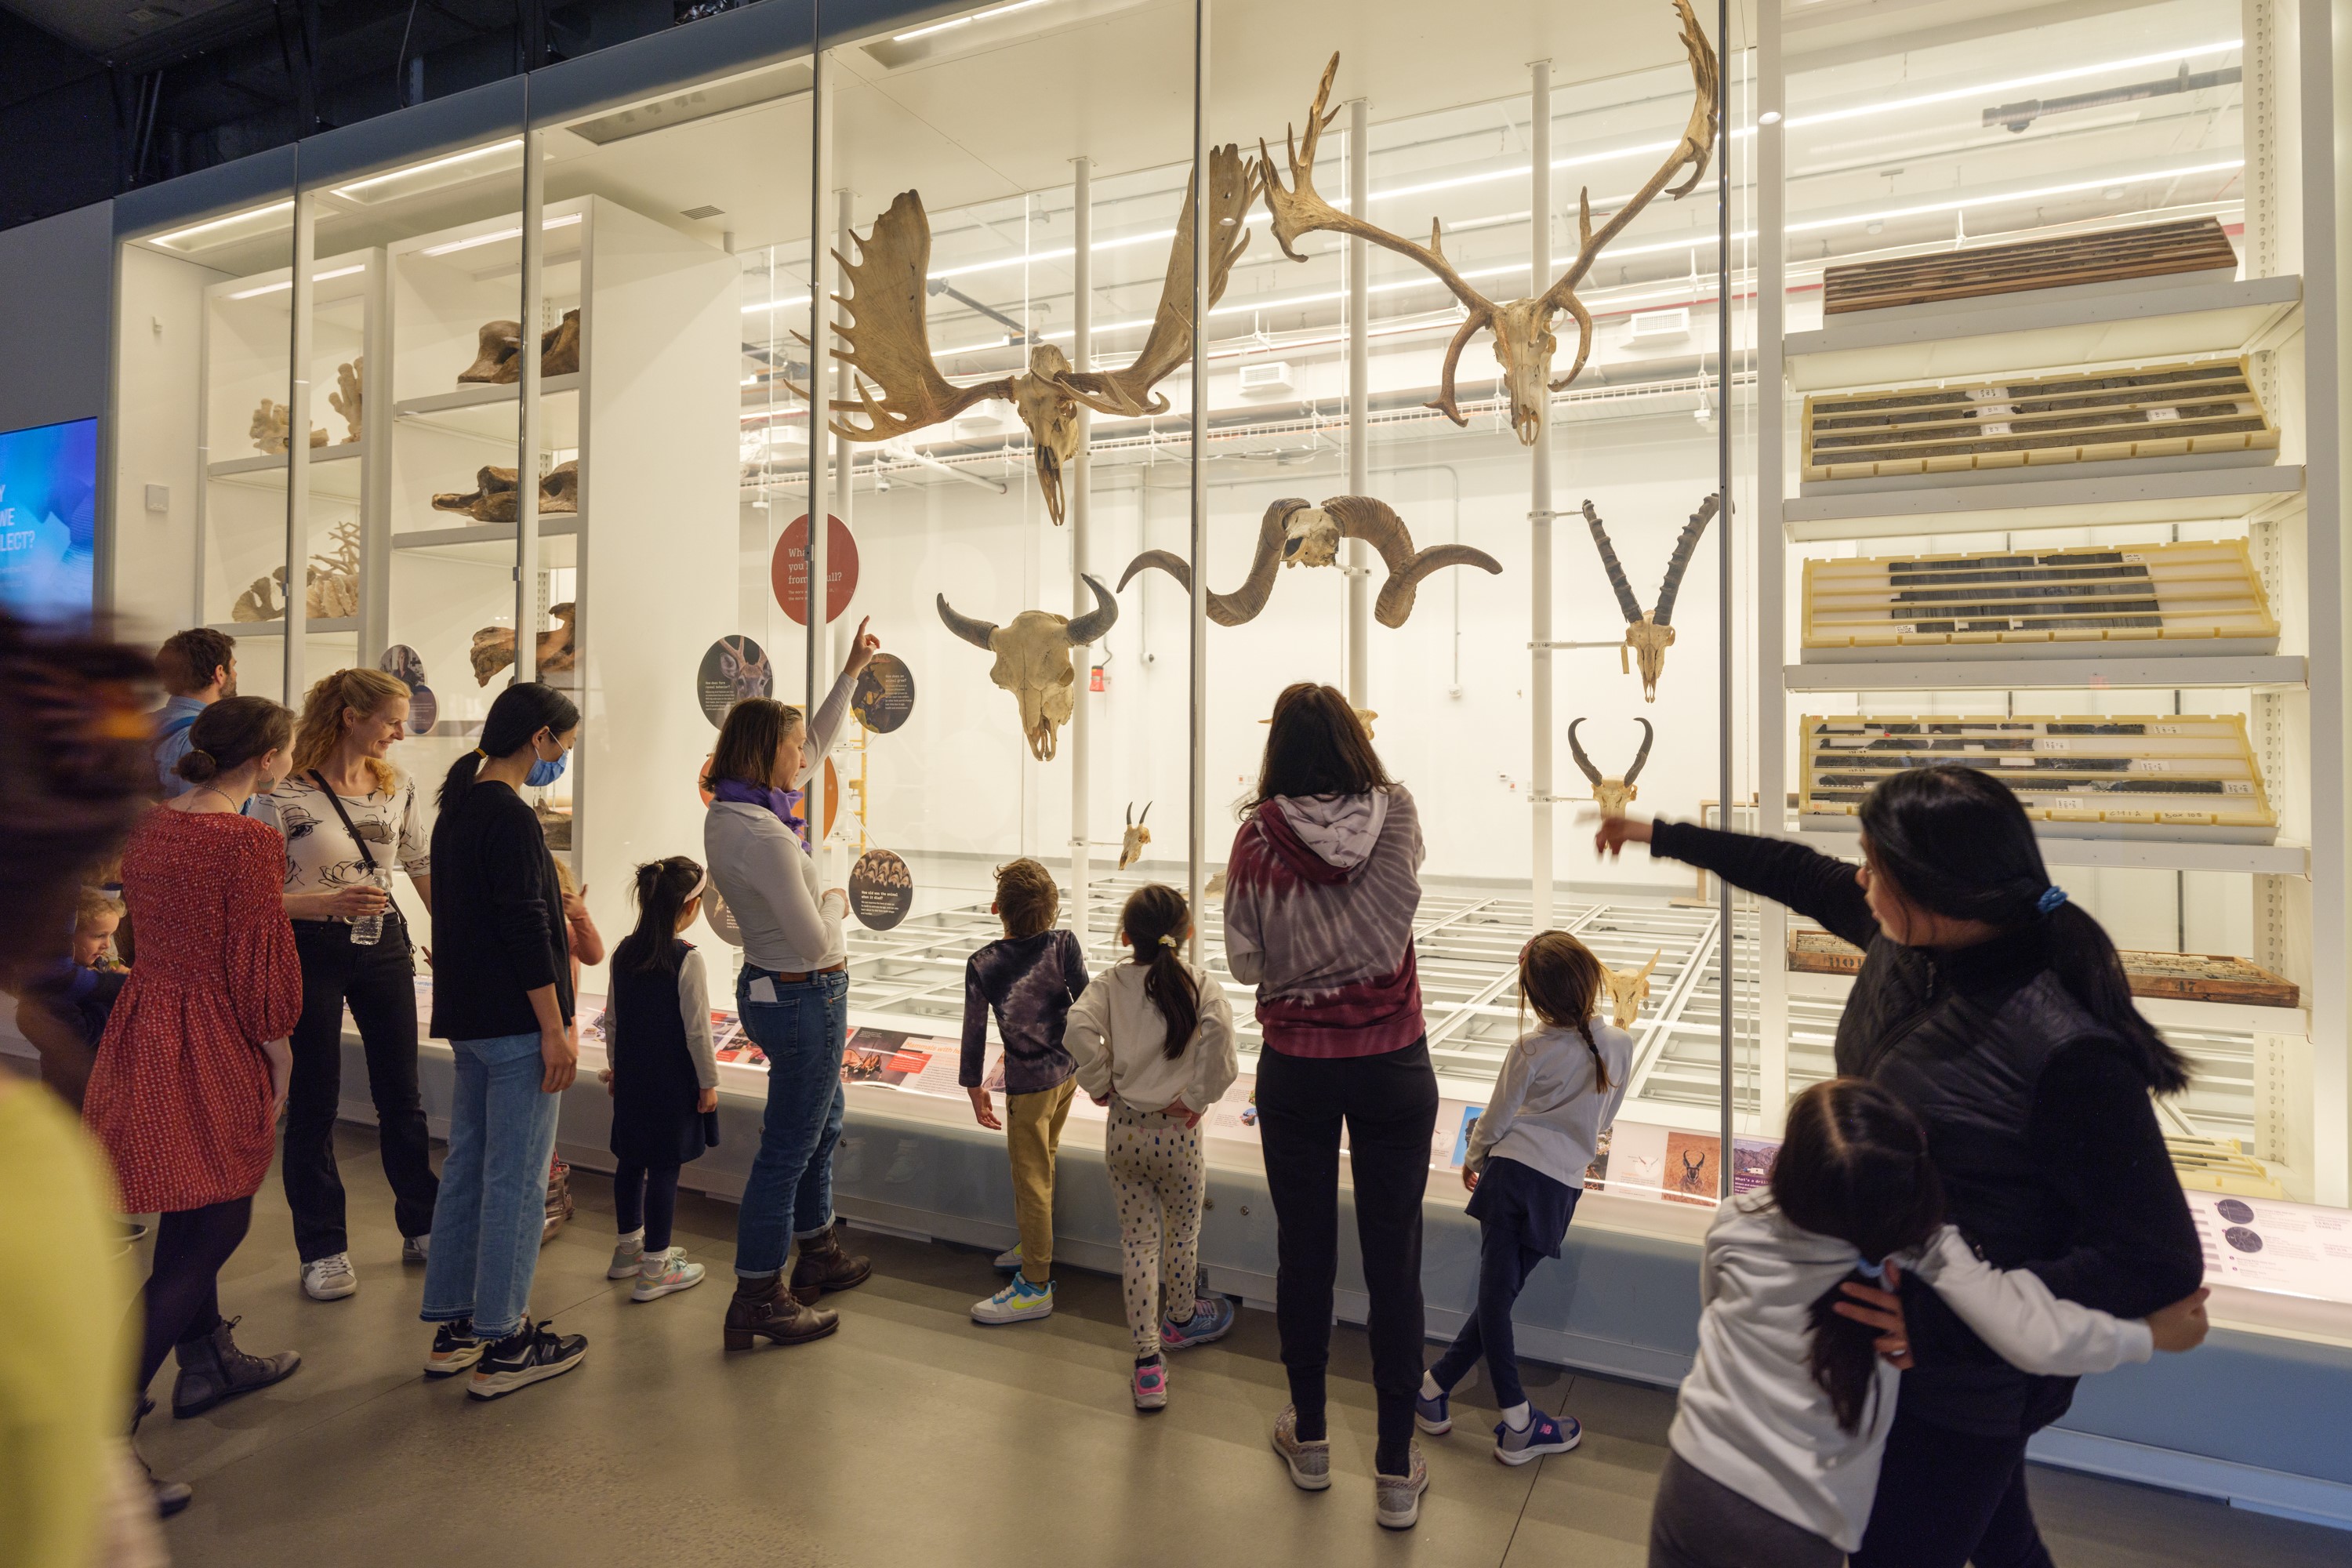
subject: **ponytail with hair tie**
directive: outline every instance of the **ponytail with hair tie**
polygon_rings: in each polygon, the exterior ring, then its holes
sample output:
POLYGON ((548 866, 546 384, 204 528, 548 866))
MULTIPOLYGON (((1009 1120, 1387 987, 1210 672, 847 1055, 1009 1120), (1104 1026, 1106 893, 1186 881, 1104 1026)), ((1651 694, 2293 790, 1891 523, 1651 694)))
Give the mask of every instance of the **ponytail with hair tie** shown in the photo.
POLYGON ((1170 1061, 1182 1058, 1199 1026, 1200 998, 1198 984, 1179 956, 1178 948, 1192 921, 1185 897, 1168 886, 1153 883, 1139 888, 1125 902, 1118 924, 1132 950, 1135 963, 1148 966, 1145 996, 1160 1010, 1166 1026, 1164 1054, 1170 1061))

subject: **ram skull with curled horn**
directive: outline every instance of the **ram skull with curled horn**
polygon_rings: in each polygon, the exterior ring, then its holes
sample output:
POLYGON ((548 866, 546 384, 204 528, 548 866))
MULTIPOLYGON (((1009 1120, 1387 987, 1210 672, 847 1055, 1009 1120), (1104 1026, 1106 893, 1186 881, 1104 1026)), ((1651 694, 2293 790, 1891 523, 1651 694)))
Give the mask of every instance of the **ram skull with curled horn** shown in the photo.
MULTIPOLYGON (((1384 626, 1401 627, 1412 612, 1419 583, 1435 571, 1453 566, 1476 566, 1490 574, 1499 574, 1503 567, 1486 552, 1454 543, 1415 550, 1407 525, 1384 501, 1366 496, 1339 496, 1316 506, 1298 497, 1277 500, 1265 510, 1248 575, 1232 594, 1208 593, 1208 618, 1225 626, 1245 624, 1265 610, 1279 569, 1290 566, 1325 566, 1336 563, 1341 539, 1362 539, 1381 554, 1389 574, 1377 596, 1373 615, 1384 626)), ((1151 549, 1134 557, 1118 582, 1121 590, 1147 566, 1169 573, 1189 592, 1192 580, 1188 563, 1171 552, 1151 549)))
POLYGON ((1445 352, 1439 398, 1428 405, 1461 426, 1469 422, 1457 405, 1456 373, 1463 349, 1480 330, 1491 331, 1514 427, 1522 444, 1534 445, 1548 413, 1549 395, 1572 384, 1591 355, 1594 321, 1575 292, 1606 248, 1662 191, 1677 200, 1692 192, 1705 174, 1718 132, 1718 60, 1685 0, 1674 0, 1695 84, 1695 102, 1685 130, 1660 168, 1596 230, 1592 225, 1589 188, 1580 194, 1580 249, 1568 269, 1538 296, 1496 304, 1471 285, 1443 252, 1441 226, 1433 220, 1427 247, 1372 225, 1364 215, 1339 211, 1315 191, 1312 175, 1320 135, 1339 112, 1328 104, 1340 56, 1330 57, 1301 137, 1294 133, 1288 148, 1289 188, 1274 173, 1270 154, 1262 140, 1256 176, 1264 190, 1275 236, 1286 256, 1303 261, 1293 242, 1308 232, 1333 231, 1377 245, 1418 262, 1445 284, 1466 312, 1445 352), (1550 379, 1557 345, 1551 324, 1562 310, 1575 318, 1580 334, 1576 357, 1564 376, 1550 379), (1687 166, 1688 176, 1669 190, 1674 175, 1687 166))
MULTIPOLYGON (((960 387, 943 375, 929 348, 926 308, 931 235, 919 192, 902 191, 858 243, 858 261, 835 252, 845 281, 845 292, 833 297, 853 319, 833 329, 843 342, 838 354, 857 377, 857 400, 831 400, 828 427, 845 440, 865 443, 895 439, 950 419, 975 404, 994 399, 1010 403, 1030 436, 1040 489, 1054 523, 1064 520, 1063 475, 1076 460, 1079 437, 1079 405, 1118 417, 1163 413, 1171 406, 1152 387, 1192 358, 1194 266, 1193 185, 1189 180, 1157 310, 1143 349, 1125 369, 1103 372, 1073 367, 1060 347, 1034 340, 1025 372, 960 387), (843 415, 863 415, 863 423, 849 423, 843 415)), ((1213 307, 1224 291, 1232 264, 1249 243, 1244 220, 1255 196, 1256 166, 1230 143, 1211 153, 1208 210, 1212 229, 1208 301, 1213 307)))
POLYGON ((1578 740, 1577 728, 1586 720, 1580 718, 1571 722, 1568 731, 1573 760, 1592 785, 1593 796, 1603 820, 1625 817, 1627 806, 1638 796, 1637 781, 1650 753, 1655 732, 1647 720, 1636 718, 1645 733, 1634 760, 1621 777, 1605 777, 1591 761, 1578 740))
POLYGON ((1118 612, 1116 597, 1099 580, 1088 574, 1085 580, 1097 599, 1096 610, 1074 619, 1042 610, 1025 610, 1002 626, 957 613, 940 593, 937 599, 938 613, 948 629, 962 639, 995 655, 992 681, 1015 697, 1031 752, 1039 761, 1052 761, 1056 754, 1060 727, 1070 719, 1074 707, 1076 674, 1071 655, 1073 647, 1096 642, 1115 626, 1118 612))
POLYGON ((1591 500, 1581 506, 1607 575, 1628 625, 1621 657, 1621 672, 1626 672, 1629 662, 1639 669, 1646 701, 1654 701, 1666 649, 1676 640, 1671 616, 1679 587, 1703 533, 1718 510, 1719 496, 1710 495, 1689 519, 1678 537, 1668 563, 1654 611, 1643 611, 1601 520, 1591 500))

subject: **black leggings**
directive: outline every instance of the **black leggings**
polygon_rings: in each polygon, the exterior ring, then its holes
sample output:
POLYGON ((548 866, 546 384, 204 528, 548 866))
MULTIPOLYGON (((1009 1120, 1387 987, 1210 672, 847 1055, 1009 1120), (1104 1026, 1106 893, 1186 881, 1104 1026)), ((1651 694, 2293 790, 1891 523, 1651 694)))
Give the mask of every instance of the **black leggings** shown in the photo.
POLYGON ((1498 1225, 1482 1225, 1481 1255, 1477 1298, 1472 1313, 1447 1351, 1431 1369, 1430 1377, 1449 1393, 1484 1355, 1496 1404, 1505 1410, 1527 1402, 1516 1361, 1512 1310, 1529 1274, 1547 1255, 1523 1244, 1516 1228, 1498 1225))
POLYGON ((2051 1568, 2052 1558, 2039 1536, 2027 1491, 2024 1435, 1989 1436, 1956 1432, 1912 1415, 1910 1405, 1899 1403, 1885 1454, 1869 1526, 1861 1548, 1850 1556, 1853 1568, 2051 1568))
POLYGON ((623 1234, 643 1227, 645 1247, 649 1253, 666 1250, 670 1245, 681 1166, 649 1167, 621 1160, 614 1173, 616 1229, 623 1234))
POLYGON ((220 1322, 216 1276, 247 1233, 253 1200, 249 1196, 190 1210, 165 1212, 159 1217, 151 1274, 144 1288, 142 1349, 137 1390, 142 1394, 171 1352, 178 1344, 204 1338, 220 1322))

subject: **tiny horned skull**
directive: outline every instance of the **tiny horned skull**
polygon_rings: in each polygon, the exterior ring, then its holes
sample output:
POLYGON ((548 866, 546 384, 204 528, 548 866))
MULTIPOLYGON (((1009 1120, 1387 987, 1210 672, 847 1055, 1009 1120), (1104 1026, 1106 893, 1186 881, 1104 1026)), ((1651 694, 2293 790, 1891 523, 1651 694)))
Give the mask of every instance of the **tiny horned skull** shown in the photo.
POLYGON ((1604 524, 1589 499, 1581 508, 1628 627, 1621 653, 1621 671, 1630 662, 1639 668, 1645 700, 1654 701, 1666 651, 1676 637, 1670 621, 1678 590, 1702 535, 1718 510, 1720 497, 1710 495, 1690 517, 1674 547, 1654 611, 1643 611, 1612 546, 1604 524))
POLYGON ((1576 730, 1585 721, 1580 717, 1570 725, 1569 737, 1574 761, 1591 784, 1594 798, 1604 820, 1625 817, 1627 807, 1638 796, 1637 779, 1648 758, 1654 735, 1654 729, 1646 719, 1634 720, 1644 729, 1644 738, 1632 764, 1621 777, 1605 777, 1593 763, 1579 742, 1576 730))
POLYGON ((1662 955, 1662 949, 1654 951, 1653 957, 1640 970, 1620 971, 1602 965, 1610 994, 1612 1021, 1620 1029, 1629 1029, 1638 1019, 1642 1008, 1651 994, 1651 977, 1662 955))
POLYGON ((1144 847, 1151 842, 1151 835, 1144 823, 1152 803, 1147 802, 1140 817, 1137 815, 1131 802, 1128 807, 1118 867, 1122 871, 1139 860, 1144 847))

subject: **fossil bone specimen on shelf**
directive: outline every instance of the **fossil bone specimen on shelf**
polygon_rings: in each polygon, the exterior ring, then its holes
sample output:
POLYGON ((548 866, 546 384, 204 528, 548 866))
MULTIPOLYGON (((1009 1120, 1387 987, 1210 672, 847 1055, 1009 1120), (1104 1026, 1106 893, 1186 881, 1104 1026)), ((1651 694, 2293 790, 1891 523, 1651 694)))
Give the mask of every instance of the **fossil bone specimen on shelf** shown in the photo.
MULTIPOLYGON (((558 624, 539 635, 537 646, 537 669, 541 674, 571 670, 576 667, 575 603, 569 601, 550 606, 547 615, 558 624)), ((512 627, 489 626, 478 629, 471 641, 470 658, 479 686, 486 686, 493 675, 515 663, 515 633, 512 627)))
POLYGON ((1097 600, 1096 609, 1075 619, 1042 610, 1025 610, 1002 626, 957 613, 941 593, 937 599, 938 613, 948 629, 962 639, 996 655, 990 679, 1017 699, 1024 731, 1034 758, 1051 761, 1057 752, 1059 730, 1074 710, 1076 672, 1071 655, 1074 647, 1096 642, 1117 624, 1118 600, 1099 580, 1088 574, 1085 580, 1097 600))
POLYGON ((1620 1029, 1629 1029, 1638 1021, 1641 1010, 1651 995, 1651 977, 1663 954, 1661 949, 1654 952, 1653 957, 1639 970, 1620 971, 1603 964, 1604 978, 1610 994, 1612 1021, 1620 1029))
POLYGON ((1592 501, 1585 500, 1581 509, 1628 626, 1621 653, 1621 673, 1631 664, 1639 668, 1645 700, 1654 701, 1666 650, 1676 638, 1670 619, 1680 585, 1702 535, 1718 510, 1719 496, 1709 495, 1689 519, 1676 541, 1653 611, 1643 611, 1592 501))
MULTIPOLYGON (((433 509, 465 513, 478 521, 511 522, 518 519, 517 469, 487 465, 478 471, 477 489, 471 493, 438 492, 431 499, 433 509)), ((576 459, 557 466, 540 479, 540 514, 576 514, 578 504, 578 467, 576 459)))
MULTIPOLYGON (((257 451, 267 455, 283 455, 289 449, 290 407, 264 396, 255 409, 248 432, 257 451)), ((327 446, 327 431, 314 426, 310 432, 309 446, 314 449, 327 446)))
POLYGON ((1301 139, 1294 132, 1287 153, 1291 184, 1286 189, 1262 141, 1255 163, 1277 242, 1291 259, 1306 261, 1293 243, 1307 232, 1329 231, 1365 240, 1412 259, 1442 280, 1466 311, 1445 353, 1439 397, 1429 405, 1461 426, 1468 423, 1457 403, 1456 373, 1462 352, 1477 331, 1490 330, 1509 404, 1511 422, 1522 443, 1532 445, 1548 413, 1549 395, 1573 384, 1591 353, 1593 320, 1576 292, 1606 247, 1662 192, 1678 199, 1693 191, 1703 177, 1717 136, 1718 59, 1685 0, 1675 0, 1695 88, 1695 101, 1685 129, 1662 164, 1596 231, 1592 224, 1588 189, 1580 195, 1580 248, 1570 267, 1538 296, 1498 304, 1476 289, 1444 254, 1439 226, 1433 220, 1427 247, 1377 226, 1362 215, 1339 211, 1319 195, 1312 182, 1320 135, 1340 111, 1328 106, 1340 57, 1336 52, 1327 66, 1301 139), (1550 373, 1558 343, 1550 328, 1562 310, 1576 320, 1580 336, 1576 355, 1566 374, 1554 381, 1550 373), (1684 182, 1669 189, 1669 182, 1686 167, 1684 182))
POLYGON ((1125 870, 1139 859, 1144 847, 1151 842, 1151 834, 1144 825, 1152 803, 1147 802, 1141 816, 1138 816, 1130 801, 1128 807, 1117 869, 1125 870))
MULTIPOLYGON (((1380 553, 1389 571, 1375 604, 1374 616, 1383 626, 1401 627, 1412 612, 1419 583, 1433 572, 1452 566, 1474 566, 1498 574, 1503 567, 1485 552, 1455 543, 1416 550, 1405 523, 1384 501, 1367 496, 1339 496, 1315 505, 1296 497, 1275 500, 1265 513, 1249 572, 1242 585, 1232 593, 1209 593, 1207 616, 1220 626, 1240 626, 1256 617, 1268 603, 1278 568, 1336 565, 1341 539, 1362 539, 1380 553)), ((1191 572, 1187 563, 1171 552, 1151 549, 1135 556, 1119 581, 1121 590, 1146 567, 1166 571, 1190 592, 1191 572)))
MULTIPOLYGON (((1193 190, 1188 182, 1153 323, 1141 352, 1125 369, 1101 372, 1072 366, 1059 347, 1034 340, 1025 372, 967 386, 953 385, 941 373, 929 347, 926 308, 931 230, 918 191, 901 192, 857 245, 857 261, 835 252, 846 287, 835 300, 848 310, 851 323, 834 327, 843 343, 838 352, 857 378, 857 401, 832 400, 829 427, 848 441, 875 442, 898 438, 948 420, 976 404, 992 399, 1011 403, 1030 437, 1040 488, 1055 524, 1064 519, 1063 475, 1076 458, 1080 405, 1115 416, 1165 413, 1169 403, 1152 391, 1156 384, 1189 361, 1192 349, 1192 303, 1194 284, 1193 190)), ((1232 264, 1249 243, 1244 221, 1255 194, 1256 166, 1230 143, 1211 153, 1208 207, 1213 229, 1207 300, 1213 307, 1223 295, 1232 264)))
MULTIPOLYGON (((477 361, 457 375, 459 384, 511 384, 520 381, 521 331, 519 321, 493 320, 478 328, 477 361)), ((540 335, 542 377, 575 373, 580 367, 580 311, 576 309, 565 312, 556 326, 548 329, 540 335)))
MULTIPOLYGON (((304 599, 306 618, 313 620, 347 618, 357 615, 360 528, 355 521, 346 520, 331 526, 330 549, 312 555, 307 564, 304 599)), ((282 619, 287 612, 283 595, 288 575, 282 566, 254 581, 232 605, 231 619, 238 623, 251 623, 282 619)))
POLYGON ((1620 777, 1604 777, 1581 746, 1576 730, 1585 720, 1580 717, 1570 723, 1568 733, 1573 759, 1591 784, 1602 819, 1622 818, 1628 806, 1638 795, 1637 779, 1648 758, 1654 737, 1654 729, 1646 719, 1635 718, 1645 732, 1633 762, 1620 777))
POLYGON ((347 427, 346 444, 358 442, 362 437, 362 384, 364 355, 339 365, 337 373, 338 389, 328 395, 332 408, 344 418, 347 427))

